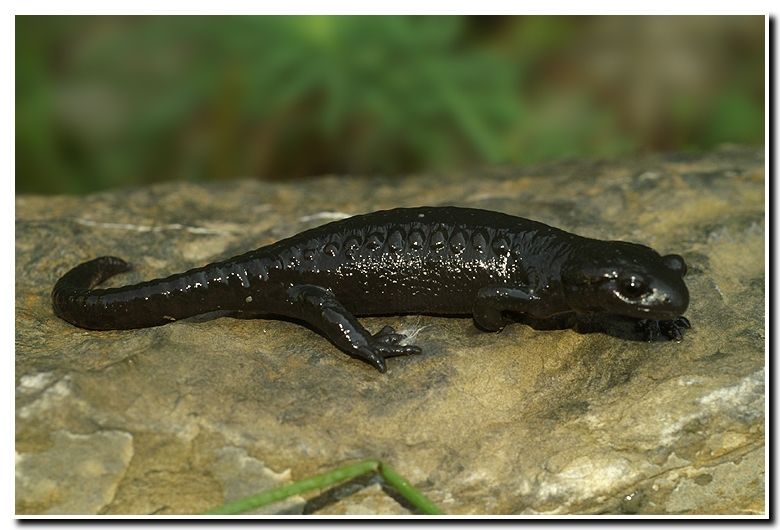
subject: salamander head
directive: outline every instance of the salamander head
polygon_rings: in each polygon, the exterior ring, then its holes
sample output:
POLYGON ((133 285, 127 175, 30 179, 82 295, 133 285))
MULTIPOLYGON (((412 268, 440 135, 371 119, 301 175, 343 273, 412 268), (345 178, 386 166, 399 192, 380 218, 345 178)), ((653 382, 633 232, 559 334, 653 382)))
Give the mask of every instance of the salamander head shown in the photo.
POLYGON ((689 305, 689 294, 683 279, 686 272, 686 266, 682 257, 674 254, 661 256, 651 248, 641 245, 619 241, 599 242, 581 246, 567 258, 562 270, 565 298, 572 310, 581 313, 608 311, 626 316, 656 320, 668 320, 683 315, 689 305))

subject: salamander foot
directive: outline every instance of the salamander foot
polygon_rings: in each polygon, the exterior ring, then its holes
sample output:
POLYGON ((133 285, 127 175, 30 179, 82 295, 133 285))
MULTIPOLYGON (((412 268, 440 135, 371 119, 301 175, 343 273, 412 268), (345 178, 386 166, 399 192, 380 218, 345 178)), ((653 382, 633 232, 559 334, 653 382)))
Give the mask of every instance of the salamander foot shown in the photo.
POLYGON ((645 333, 645 339, 649 342, 654 341, 660 335, 665 335, 671 340, 678 342, 683 341, 684 330, 691 328, 691 323, 686 317, 682 316, 674 319, 660 321, 656 320, 640 319, 635 326, 637 330, 645 333))
POLYGON ((382 373, 386 373, 386 366, 385 359, 392 357, 405 355, 418 354, 422 351, 419 347, 408 345, 400 345, 399 342, 406 338, 406 335, 396 332, 391 326, 386 326, 381 330, 372 336, 370 341, 358 348, 359 354, 382 373))

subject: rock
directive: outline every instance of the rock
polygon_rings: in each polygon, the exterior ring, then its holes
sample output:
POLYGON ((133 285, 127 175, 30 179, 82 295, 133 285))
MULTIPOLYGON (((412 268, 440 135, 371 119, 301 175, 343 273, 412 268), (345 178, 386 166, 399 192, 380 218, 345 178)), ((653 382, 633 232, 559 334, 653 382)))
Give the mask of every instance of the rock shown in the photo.
MULTIPOLYGON (((211 470, 212 475, 222 482, 225 495, 225 502, 232 502, 255 495, 260 492, 280 487, 291 483, 289 468, 283 473, 275 473, 267 468, 263 462, 249 456, 244 449, 227 446, 216 451, 217 459, 211 470)), ((286 514, 301 515, 306 501, 301 496, 294 496, 244 513, 248 515, 269 514, 286 514)))
MULTIPOLYGON (((498 168, 458 173, 389 178, 329 177, 283 184, 243 180, 224 184, 169 183, 78 197, 19 196, 16 200, 16 514, 197 514, 258 489, 305 478, 371 457, 388 463, 449 514, 765 514, 765 179, 763 150, 729 147, 708 153, 652 155, 594 162, 574 160, 527 168, 498 168), (96 332, 75 328, 53 315, 49 296, 56 279, 78 263, 102 255, 116 255, 135 263, 135 269, 105 282, 110 287, 167 275, 248 251, 338 217, 392 207, 453 204, 497 210, 534 219, 586 236, 646 243, 660 252, 682 254, 688 265, 691 328, 682 342, 646 342, 630 337, 631 322, 617 319, 611 332, 593 331, 587 318, 545 325, 512 324, 499 334, 479 332, 470 318, 445 318, 415 315, 362 320, 374 332, 389 324, 412 334, 423 355, 390 359, 386 375, 340 352, 318 334, 292 322, 268 319, 196 318, 150 329, 96 332)), ((415 513, 376 482, 323 506, 321 491, 304 495, 315 513, 415 513)), ((302 500, 281 509, 300 511, 302 500)))
POLYGON ((16 455, 16 494, 17 504, 23 512, 50 514, 86 514, 97 513, 113 500, 118 483, 122 479, 133 454, 131 434, 106 430, 87 435, 75 435, 65 431, 57 431, 51 434, 53 445, 51 449, 36 453, 30 452, 16 455))

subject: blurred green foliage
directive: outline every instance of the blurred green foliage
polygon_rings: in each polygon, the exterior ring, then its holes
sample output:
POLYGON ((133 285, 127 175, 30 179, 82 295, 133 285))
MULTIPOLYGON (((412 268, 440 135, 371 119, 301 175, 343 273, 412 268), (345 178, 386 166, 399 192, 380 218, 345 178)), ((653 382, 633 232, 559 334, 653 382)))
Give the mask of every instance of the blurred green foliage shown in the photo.
POLYGON ((56 17, 18 16, 16 20, 16 193, 83 193, 109 187, 174 179, 203 180, 253 177, 283 179, 330 173, 393 174, 494 163, 523 163, 570 155, 603 156, 635 150, 706 149, 722 142, 764 143, 764 17, 392 17, 56 17))

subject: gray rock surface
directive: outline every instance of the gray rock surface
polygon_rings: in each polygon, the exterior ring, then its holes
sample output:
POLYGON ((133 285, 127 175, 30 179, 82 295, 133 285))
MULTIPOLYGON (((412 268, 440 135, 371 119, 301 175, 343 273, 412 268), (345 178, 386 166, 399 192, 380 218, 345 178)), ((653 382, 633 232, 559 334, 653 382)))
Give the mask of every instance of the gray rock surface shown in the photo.
MULTIPOLYGON (((245 181, 217 184, 174 183, 75 197, 19 196, 16 201, 16 508, 18 514, 196 514, 251 492, 304 478, 370 457, 387 462, 449 514, 765 514, 765 316, 764 151, 727 146, 712 153, 655 155, 594 162, 571 160, 523 169, 507 168, 393 179, 336 177, 282 184, 245 181), (265 319, 197 318, 151 329, 95 332, 73 327, 52 314, 49 291, 61 274, 82 261, 110 253, 132 261, 136 269, 105 282, 109 287, 163 276, 250 250, 341 216, 400 206, 449 204, 485 208, 528 217, 591 237, 629 240, 683 255, 688 264, 692 327, 682 342, 642 342, 620 332, 589 332, 587 320, 568 322, 575 328, 549 329, 517 323, 497 334, 478 332, 470 319, 412 315, 362 320, 374 332, 387 323, 412 334, 423 355, 390 359, 386 375, 339 352, 321 336, 292 322, 265 319)), ((323 506, 323 491, 309 494, 275 510, 285 513, 411 513, 375 479, 323 506)))

